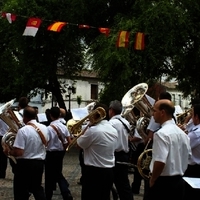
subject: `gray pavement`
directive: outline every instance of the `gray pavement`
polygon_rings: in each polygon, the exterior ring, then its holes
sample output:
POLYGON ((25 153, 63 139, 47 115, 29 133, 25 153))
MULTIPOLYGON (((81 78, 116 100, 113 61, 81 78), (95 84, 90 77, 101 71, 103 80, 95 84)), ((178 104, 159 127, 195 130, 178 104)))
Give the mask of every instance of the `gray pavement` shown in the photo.
MULTIPOLYGON (((81 198, 81 186, 77 184, 78 181, 81 174, 81 170, 80 168, 78 156, 79 156, 79 150, 75 148, 72 148, 69 153, 67 151, 64 159, 63 170, 63 174, 69 182, 70 186, 69 188, 74 198, 74 200, 80 200, 81 198)), ((9 163, 8 165, 6 177, 5 179, 0 179, 0 200, 13 200, 13 176, 10 165, 9 163)), ((60 191, 58 187, 57 186, 57 190, 54 193, 52 200, 62 200, 62 196, 60 195, 60 191)), ((144 188, 142 183, 141 190, 141 194, 137 195, 134 195, 134 200, 143 200, 143 196, 144 188)), ((130 182, 132 182, 133 178, 133 174, 129 174, 130 182)), ((33 195, 32 197, 31 195, 30 200, 34 200, 34 199, 33 195)), ((43 183, 44 185, 44 180, 43 183)))

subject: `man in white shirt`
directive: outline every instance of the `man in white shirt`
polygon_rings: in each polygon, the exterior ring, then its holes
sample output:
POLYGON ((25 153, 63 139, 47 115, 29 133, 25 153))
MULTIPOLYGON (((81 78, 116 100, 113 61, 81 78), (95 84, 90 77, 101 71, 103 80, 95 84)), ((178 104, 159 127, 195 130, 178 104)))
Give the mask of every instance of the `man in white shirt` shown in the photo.
POLYGON ((103 107, 106 112, 106 117, 96 124, 93 125, 88 128, 83 135, 82 135, 77 139, 77 143, 79 147, 83 149, 84 153, 84 171, 82 181, 82 200, 110 200, 110 193, 112 188, 113 182, 113 168, 115 164, 115 160, 114 153, 117 146, 117 142, 118 136, 117 130, 108 122, 109 117, 108 114, 108 107, 98 102, 93 109, 95 109, 99 107, 103 107))
POLYGON ((148 200, 162 199, 166 199, 179 200, 183 199, 184 193, 184 181, 182 177, 186 170, 188 164, 188 160, 191 155, 191 151, 189 137, 173 122, 172 117, 175 110, 173 103, 169 100, 163 99, 156 102, 153 109, 153 115, 155 122, 160 124, 161 128, 156 132, 155 132, 153 137, 152 156, 152 160, 150 166, 151 177, 149 183, 148 200))
POLYGON ((1 144, 2 139, 4 135, 8 130, 9 128, 6 123, 2 120, 0 118, 0 178, 3 179, 6 177, 6 173, 7 165, 8 158, 3 151, 3 148, 1 144))
POLYGON ((128 137, 129 139, 130 128, 131 128, 129 123, 126 119, 121 116, 122 109, 122 105, 120 101, 116 100, 110 102, 109 109, 109 115, 110 119, 109 121, 113 127, 117 130, 118 136, 118 142, 117 147, 115 151, 115 157, 114 178, 114 183, 118 193, 120 200, 125 200, 123 199, 129 200, 133 200, 133 196, 128 176, 128 165, 119 164, 118 162, 123 162, 128 163, 129 161, 129 144, 128 137))
POLYGON ((14 179, 13 183, 14 191, 14 200, 27 200, 32 192, 36 200, 46 200, 45 195, 43 188, 41 184, 44 167, 44 162, 46 154, 46 144, 48 140, 48 131, 46 126, 41 124, 36 121, 36 110, 32 107, 28 106, 24 108, 23 117, 23 121, 26 125, 18 130, 16 137, 14 142, 13 149, 4 151, 7 154, 16 157, 17 163, 15 167, 14 174, 14 179))
POLYGON ((73 198, 69 189, 69 184, 65 177, 62 175, 63 160, 66 150, 67 145, 69 145, 71 141, 70 136, 70 134, 67 129, 66 125, 60 122, 60 108, 56 107, 52 107, 50 110, 50 116, 52 121, 48 127, 49 135, 49 140, 47 148, 47 153, 45 163, 45 190, 46 198, 47 200, 51 200, 53 195, 53 190, 55 190, 56 184, 57 183, 58 183, 61 193, 63 200, 72 200, 73 198))
MULTIPOLYGON (((187 177, 200 178, 200 104, 197 104, 193 105, 192 115, 192 119, 194 126, 188 133, 188 137, 190 138, 190 144, 192 152, 192 155, 189 161, 188 167, 184 175, 185 176, 187 177)), ((194 199, 194 200, 199 198, 200 194, 200 190, 198 189, 193 189, 190 185, 186 183, 185 192, 185 196, 184 200, 194 199)))

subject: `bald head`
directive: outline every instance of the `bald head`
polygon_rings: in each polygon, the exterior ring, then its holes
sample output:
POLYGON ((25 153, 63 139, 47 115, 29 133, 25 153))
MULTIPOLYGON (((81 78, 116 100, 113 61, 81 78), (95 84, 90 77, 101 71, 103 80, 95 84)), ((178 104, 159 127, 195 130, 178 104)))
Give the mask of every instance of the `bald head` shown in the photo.
POLYGON ((61 118, 65 118, 66 114, 66 113, 65 109, 61 108, 60 109, 60 116, 61 118))
POLYGON ((153 115, 156 122, 161 124, 168 120, 172 119, 173 113, 174 115, 175 108, 173 104, 170 100, 164 99, 160 100, 159 100, 155 103, 154 107, 154 111, 153 115))

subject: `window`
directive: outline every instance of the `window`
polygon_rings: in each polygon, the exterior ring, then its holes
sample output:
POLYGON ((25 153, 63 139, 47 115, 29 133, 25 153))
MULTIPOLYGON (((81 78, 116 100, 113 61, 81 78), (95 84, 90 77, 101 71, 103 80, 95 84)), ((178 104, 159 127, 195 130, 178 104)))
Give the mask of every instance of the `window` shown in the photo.
POLYGON ((91 84, 91 99, 96 99, 94 100, 98 99, 98 85, 94 84, 91 84))
POLYGON ((182 106, 182 98, 180 94, 179 95, 179 105, 182 106))

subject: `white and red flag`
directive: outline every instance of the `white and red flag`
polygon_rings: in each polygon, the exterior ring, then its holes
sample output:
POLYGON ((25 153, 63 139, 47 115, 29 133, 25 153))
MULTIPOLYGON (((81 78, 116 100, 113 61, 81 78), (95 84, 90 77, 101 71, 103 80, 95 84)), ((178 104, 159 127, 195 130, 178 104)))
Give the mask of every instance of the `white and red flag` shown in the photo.
POLYGON ((24 31, 23 36, 31 36, 35 37, 36 34, 41 24, 41 19, 37 18, 29 18, 28 23, 27 21, 26 27, 24 31))
POLYGON ((2 14, 2 18, 3 17, 7 19, 9 23, 11 23, 16 20, 16 15, 15 15, 11 13, 9 13, 3 12, 2 14))

